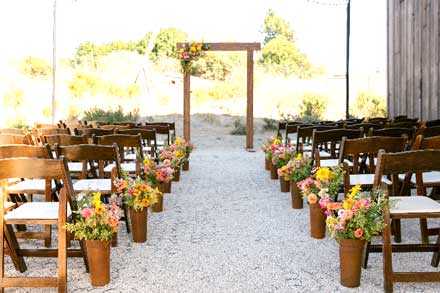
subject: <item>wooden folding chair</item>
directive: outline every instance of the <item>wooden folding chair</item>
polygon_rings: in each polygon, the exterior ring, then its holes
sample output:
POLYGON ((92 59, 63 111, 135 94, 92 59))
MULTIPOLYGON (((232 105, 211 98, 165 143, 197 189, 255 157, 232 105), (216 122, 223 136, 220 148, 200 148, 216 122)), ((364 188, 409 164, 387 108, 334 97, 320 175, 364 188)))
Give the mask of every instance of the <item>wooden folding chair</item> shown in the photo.
POLYGON ((23 129, 21 128, 1 128, 0 130, 0 134, 10 134, 21 135, 25 134, 23 129))
POLYGON ((33 140, 30 134, 0 134, 0 145, 13 144, 20 144, 33 145, 33 140))
MULTIPOLYGON (((372 245, 367 246, 367 257, 369 252, 383 252, 383 264, 384 286, 385 292, 393 292, 393 282, 440 282, 440 272, 396 272, 393 270, 392 253, 401 252, 434 252, 433 263, 440 250, 440 233, 435 244, 392 244, 391 237, 391 220, 396 219, 414 219, 425 220, 429 218, 440 218, 440 204, 430 198, 423 195, 423 179, 421 173, 429 171, 440 171, 440 150, 421 150, 397 153, 387 153, 380 151, 378 155, 378 164, 376 169, 374 187, 380 188, 383 175, 393 175, 393 184, 397 183, 396 174, 415 173, 417 184, 417 196, 403 196, 389 197, 390 201, 390 208, 384 210, 385 227, 382 235, 383 241, 382 246, 372 245)), ((425 232, 421 226, 422 239, 425 232)))
MULTIPOLYGON (((176 136, 175 122, 145 122, 145 126, 168 126, 169 130, 170 138, 171 143, 172 141, 173 143, 176 136)), ((136 128, 138 128, 137 126, 136 128)))
POLYGON ((79 128, 81 129, 75 128, 74 133, 74 134, 78 136, 80 135, 84 135, 87 137, 89 145, 93 143, 92 135, 100 136, 113 134, 116 132, 112 129, 92 128, 79 128))
MULTIPOLYGON (((3 288, 16 287, 57 287, 59 292, 67 292, 67 250, 66 231, 62 227, 66 225, 67 218, 71 216, 71 206, 73 210, 73 201, 71 200, 72 190, 72 185, 70 177, 67 170, 67 165, 65 160, 26 158, 14 158, 10 159, 0 159, 0 178, 3 182, 9 178, 33 178, 44 179, 49 190, 50 190, 50 180, 55 179, 63 181, 64 186, 59 195, 59 202, 27 202, 4 215, 4 206, 0 204, 0 242, 3 247, 4 241, 10 237, 13 241, 9 242, 13 245, 12 249, 17 256, 36 256, 45 257, 56 256, 58 259, 57 277, 35 277, 31 278, 17 277, 5 277, 4 266, 4 250, 0 248, 0 287, 3 292, 3 288), (10 225, 15 224, 28 224, 51 225, 58 225, 58 248, 49 250, 29 250, 20 249, 14 235, 11 231, 10 225)), ((7 195, 6 186, 2 183, 2 191, 0 194, 0 200, 2 203, 7 195)))
POLYGON ((312 152, 312 156, 311 156, 313 164, 318 167, 330 167, 335 166, 339 164, 339 145, 343 137, 345 137, 348 139, 361 138, 364 134, 363 129, 339 129, 327 130, 319 131, 315 129, 313 132, 312 152), (323 151, 325 152, 323 156, 323 151))
MULTIPOLYGON (((117 134, 136 135, 140 134, 142 138, 143 145, 143 149, 144 153, 146 153, 155 158, 157 158, 157 141, 156 132, 154 129, 150 130, 144 129, 135 128, 131 129, 123 130, 118 130, 117 134)), ((136 154, 132 153, 130 153, 125 155, 125 160, 129 160, 133 161, 136 160, 136 154)))
MULTIPOLYGON (((341 143, 339 155, 339 164, 344 164, 344 194, 348 194, 351 188, 356 185, 361 185, 361 187, 369 189, 373 186, 378 152, 382 149, 387 152, 400 152, 405 150, 407 139, 406 137, 371 137, 352 139, 348 139, 344 137, 341 143)), ((391 182, 384 177, 385 182, 391 184, 391 182)))
POLYGON ((155 130, 157 136, 162 135, 160 136, 165 137, 165 139, 157 140, 157 144, 158 148, 162 148, 166 145, 170 145, 172 141, 172 137, 171 130, 169 125, 154 125, 148 124, 150 125, 140 126, 136 128, 151 130, 155 130))
POLYGON ((307 153, 311 153, 312 149, 312 143, 313 131, 316 130, 331 130, 336 128, 332 126, 323 126, 319 125, 307 126, 299 125, 297 131, 297 139, 296 141, 297 151, 302 154, 307 153))
MULTIPOLYGON (((114 135, 94 136, 94 143, 101 145, 106 145, 110 146, 116 143, 119 149, 121 165, 121 169, 131 174, 140 175, 140 165, 144 158, 142 146, 142 138, 140 134, 135 135, 119 134, 112 134, 114 135), (126 162, 125 157, 125 153, 131 150, 129 149, 135 149, 136 159, 134 163, 130 161, 126 162)), ((115 165, 114 163, 108 165, 104 168, 104 172, 110 173, 115 165)))

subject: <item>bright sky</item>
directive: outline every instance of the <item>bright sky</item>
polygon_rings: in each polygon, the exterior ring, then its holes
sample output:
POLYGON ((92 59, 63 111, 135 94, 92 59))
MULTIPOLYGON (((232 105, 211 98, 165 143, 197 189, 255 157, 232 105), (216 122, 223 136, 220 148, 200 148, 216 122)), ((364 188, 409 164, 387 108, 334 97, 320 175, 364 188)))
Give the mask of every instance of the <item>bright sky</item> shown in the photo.
MULTIPOLYGON (((172 0, 149 1, 144 0, 58 0, 57 44, 59 57, 71 57, 78 44, 87 40, 99 43, 115 40, 139 40, 149 31, 157 31, 159 28, 173 26, 186 31, 191 39, 211 41, 262 41, 261 28, 265 16, 269 8, 274 9, 275 13, 290 22, 292 28, 296 31, 297 43, 301 50, 306 53, 315 65, 323 65, 330 72, 344 72, 345 61, 346 6, 319 5, 313 2, 320 2, 325 4, 342 3, 343 0, 247 0, 227 0, 217 1, 195 0, 190 1, 172 0)), ((1 0, 0 5, 0 29, 1 35, 0 58, 13 58, 26 55, 41 56, 50 59, 52 42, 52 12, 53 0, 1 0)), ((386 70, 386 0, 352 0, 352 20, 351 59, 353 71, 373 71, 377 69, 386 70)))

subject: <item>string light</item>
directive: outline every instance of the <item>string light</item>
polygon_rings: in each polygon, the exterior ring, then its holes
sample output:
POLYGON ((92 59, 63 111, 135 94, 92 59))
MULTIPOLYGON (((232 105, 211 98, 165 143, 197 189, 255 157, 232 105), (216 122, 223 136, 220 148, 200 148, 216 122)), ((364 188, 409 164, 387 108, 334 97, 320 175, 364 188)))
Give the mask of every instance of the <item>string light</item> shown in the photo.
POLYGON ((316 5, 323 6, 333 7, 342 6, 346 6, 347 4, 350 0, 305 0, 308 2, 316 5))

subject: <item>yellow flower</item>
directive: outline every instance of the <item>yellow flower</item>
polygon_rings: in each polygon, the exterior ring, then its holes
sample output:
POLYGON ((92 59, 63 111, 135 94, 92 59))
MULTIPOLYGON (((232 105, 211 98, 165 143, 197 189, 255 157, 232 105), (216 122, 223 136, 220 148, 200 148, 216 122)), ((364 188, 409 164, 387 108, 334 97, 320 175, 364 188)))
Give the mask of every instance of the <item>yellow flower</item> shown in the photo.
POLYGON ((96 206, 100 206, 101 204, 101 196, 100 192, 95 192, 97 193, 93 193, 93 204, 96 206))
POLYGON ((277 138, 276 137, 273 141, 273 145, 277 145, 281 143, 281 140, 277 138))
POLYGON ((177 150, 175 153, 176 157, 182 157, 183 156, 183 152, 181 150, 177 150))
POLYGON ((195 53, 197 49, 196 48, 196 47, 192 46, 190 50, 190 51, 194 53, 194 51, 195 53))
POLYGON ((142 184, 140 188, 140 189, 142 192, 146 192, 148 190, 148 186, 146 184, 142 184))
POLYGON ((297 158, 297 159, 301 159, 302 158, 302 154, 300 153, 298 153, 297 158))
POLYGON ((181 54, 182 53, 186 50, 182 47, 181 49, 180 49, 181 54))
POLYGON ((201 51, 202 50, 202 46, 200 45, 197 46, 197 51, 201 51))
POLYGON ((97 215, 101 215, 103 214, 105 209, 102 205, 99 205, 95 207, 95 211, 97 215))
POLYGON ((177 146, 181 146, 182 142, 182 138, 180 137, 176 137, 175 140, 175 145, 177 146))
POLYGON ((316 174, 316 178, 319 180, 328 180, 332 178, 333 177, 333 173, 331 172, 329 168, 325 167, 326 168, 319 168, 316 174))
POLYGON ((287 166, 285 165, 281 167, 282 171, 286 171, 287 170, 287 166))
POLYGON ((361 185, 357 185, 355 186, 350 190, 351 192, 348 196, 349 199, 353 199, 354 197, 355 196, 362 190, 361 185))
POLYGON ((355 201, 353 199, 347 198, 349 199, 344 200, 343 204, 343 208, 347 210, 351 209, 355 201))
POLYGON ((133 194, 135 197, 139 197, 140 195, 140 191, 138 189, 134 189, 133 194))

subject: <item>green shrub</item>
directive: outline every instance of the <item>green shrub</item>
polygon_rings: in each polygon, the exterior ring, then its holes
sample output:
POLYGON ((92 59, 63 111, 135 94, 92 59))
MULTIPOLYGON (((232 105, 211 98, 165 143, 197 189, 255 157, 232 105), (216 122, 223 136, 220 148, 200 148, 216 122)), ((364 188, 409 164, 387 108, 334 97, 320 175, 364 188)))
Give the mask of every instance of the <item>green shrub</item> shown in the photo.
POLYGON ((324 112, 326 111, 327 105, 327 98, 319 94, 313 93, 307 93, 303 94, 301 103, 299 107, 299 116, 300 120, 307 121, 317 121, 322 120, 324 112))
POLYGON ((20 66, 20 72, 25 75, 29 76, 33 78, 42 77, 46 77, 50 76, 52 72, 52 68, 49 64, 45 59, 29 56, 22 61, 22 62, 20 66))
POLYGON ((355 106, 355 112, 356 116, 361 117, 386 117, 387 113, 386 106, 386 100, 385 96, 380 96, 371 92, 361 92, 357 94, 355 106))
POLYGON ((23 89, 16 87, 12 85, 9 91, 4 94, 3 99, 3 103, 4 107, 11 108, 15 110, 19 108, 25 103, 25 100, 24 93, 23 89))
POLYGON ((240 85, 227 82, 223 82, 225 83, 218 84, 212 87, 200 88, 192 91, 192 95, 193 93, 196 103, 200 104, 212 100, 223 100, 232 98, 236 97, 245 96, 246 94, 244 87, 240 85))
POLYGON ((263 129, 266 130, 276 130, 278 126, 277 125, 277 121, 275 119, 267 118, 263 118, 264 126, 263 124, 263 129))
POLYGON ((117 110, 106 110, 96 107, 86 111, 84 113, 83 119, 91 121, 101 121, 110 123, 119 122, 124 122, 128 121, 135 122, 140 118, 139 109, 137 108, 127 113, 124 113, 122 106, 118 106, 117 110))
POLYGON ((230 134, 233 135, 246 135, 246 127, 242 121, 242 119, 240 118, 238 118, 234 121, 233 126, 234 128, 231 130, 230 134))
POLYGON ((106 89, 105 83, 98 77, 94 75, 80 72, 75 74, 74 79, 68 82, 68 87, 73 97, 79 98, 80 97, 87 93, 93 96, 99 93, 105 93, 106 89))
POLYGON ((232 70, 233 64, 233 60, 230 58, 224 58, 224 56, 216 55, 218 54, 208 53, 206 56, 200 59, 192 65, 191 71, 191 75, 200 77, 205 79, 218 80, 225 80, 230 74, 232 70))

